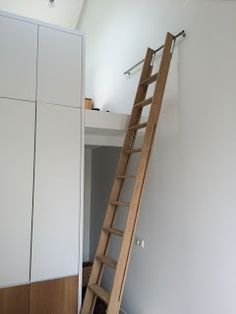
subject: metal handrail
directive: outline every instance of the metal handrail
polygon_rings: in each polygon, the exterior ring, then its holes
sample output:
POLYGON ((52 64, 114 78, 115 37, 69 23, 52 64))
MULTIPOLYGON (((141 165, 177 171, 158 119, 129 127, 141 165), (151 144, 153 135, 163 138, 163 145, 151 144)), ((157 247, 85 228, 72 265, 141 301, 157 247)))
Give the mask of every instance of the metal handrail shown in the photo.
MULTIPOLYGON (((137 63, 126 71, 124 72, 124 76, 125 75, 129 74, 129 76, 132 70, 133 70, 145 61, 145 59, 143 59, 137 63)), ((178 34, 173 36, 175 40, 179 37, 182 36, 185 38, 186 37, 186 33, 184 30, 178 33, 178 34)), ((155 50, 154 53, 154 54, 163 49, 164 47, 164 45, 162 45, 162 46, 155 50)))

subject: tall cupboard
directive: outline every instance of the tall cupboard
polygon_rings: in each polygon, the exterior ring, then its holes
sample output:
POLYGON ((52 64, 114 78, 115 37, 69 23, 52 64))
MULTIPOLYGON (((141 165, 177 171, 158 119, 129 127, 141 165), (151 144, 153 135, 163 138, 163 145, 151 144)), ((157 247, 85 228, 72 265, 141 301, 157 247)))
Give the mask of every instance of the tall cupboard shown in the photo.
POLYGON ((75 314, 78 310, 78 278, 81 260, 79 251, 82 177, 81 167, 83 148, 82 110, 83 78, 83 38, 80 33, 64 29, 0 12, 0 145, 1 149, 0 158, 0 314, 7 314, 48 314, 75 314))

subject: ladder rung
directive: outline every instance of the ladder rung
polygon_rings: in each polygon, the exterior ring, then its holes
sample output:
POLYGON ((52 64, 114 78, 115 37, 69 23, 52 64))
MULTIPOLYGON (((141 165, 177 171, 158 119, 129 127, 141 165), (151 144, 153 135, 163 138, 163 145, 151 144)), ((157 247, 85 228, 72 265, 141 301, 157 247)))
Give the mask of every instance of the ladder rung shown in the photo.
POLYGON ((130 203, 129 202, 119 201, 113 201, 109 203, 112 205, 125 206, 129 206, 130 203))
POLYGON ((156 82, 157 76, 158 73, 157 73, 153 75, 147 79, 141 82, 140 85, 147 85, 153 83, 155 80, 156 82))
POLYGON ((123 236, 123 231, 120 230, 115 228, 103 228, 104 231, 121 237, 123 236))
POLYGON ((133 175, 119 175, 115 177, 118 179, 124 179, 129 178, 133 178, 133 179, 137 177, 133 175))
POLYGON ((126 153, 124 154, 127 154, 138 153, 142 151, 142 148, 138 148, 136 149, 131 149, 123 151, 126 153))
POLYGON ((137 107, 143 107, 148 105, 152 103, 152 97, 151 97, 147 99, 134 105, 135 109, 137 107))
POLYGON ((96 258, 102 263, 109 266, 114 269, 116 268, 117 262, 110 257, 108 256, 97 256, 96 258))
POLYGON ((134 125, 130 127, 129 126, 129 130, 135 130, 139 129, 144 128, 147 126, 147 122, 143 123, 137 125, 134 125))
POLYGON ((93 285, 89 286, 89 289, 95 294, 103 301, 107 304, 109 303, 110 297, 110 293, 108 292, 104 289, 98 285, 93 285))

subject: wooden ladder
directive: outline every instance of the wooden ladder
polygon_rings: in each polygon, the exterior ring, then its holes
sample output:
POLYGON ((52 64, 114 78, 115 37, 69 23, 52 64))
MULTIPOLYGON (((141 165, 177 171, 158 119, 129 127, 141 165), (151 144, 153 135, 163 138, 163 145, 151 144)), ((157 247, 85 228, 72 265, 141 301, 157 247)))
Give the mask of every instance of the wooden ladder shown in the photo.
POLYGON ((162 57, 158 73, 152 75, 153 67, 152 62, 156 52, 148 47, 137 92, 127 132, 118 165, 114 182, 106 212, 102 230, 95 257, 89 282, 81 312, 81 314, 91 314, 93 313, 97 297, 104 301, 107 305, 107 314, 118 314, 120 308, 131 252, 132 245, 134 238, 138 217, 140 204, 151 150, 156 127, 158 121, 170 65, 175 38, 172 34, 167 33, 166 40, 164 45, 162 57), (113 285, 110 292, 101 287, 102 278, 105 267, 111 267, 114 271, 113 285), (118 259, 117 261, 108 256, 109 245, 113 236, 121 238, 121 245, 118 259), (127 202, 120 200, 121 191, 127 179, 134 179, 131 201, 127 202), (124 230, 116 229, 115 224, 116 218, 120 207, 127 207, 128 211, 124 230), (140 153, 136 174, 132 176, 127 173, 128 165, 130 160, 134 153, 140 153), (135 142, 138 130, 145 128, 144 140, 141 148, 135 148, 135 142), (150 105, 149 116, 146 123, 140 123, 141 119, 143 108, 150 105), (155 89, 152 97, 146 99, 147 91, 150 84, 155 82, 155 89))

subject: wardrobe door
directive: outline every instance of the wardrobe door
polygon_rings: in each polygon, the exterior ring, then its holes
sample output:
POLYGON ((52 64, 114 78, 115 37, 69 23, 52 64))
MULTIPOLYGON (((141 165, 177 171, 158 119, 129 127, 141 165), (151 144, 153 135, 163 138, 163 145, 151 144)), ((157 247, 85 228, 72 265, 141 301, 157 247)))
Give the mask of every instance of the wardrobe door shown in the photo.
POLYGON ((82 74, 82 38, 80 35, 40 26, 39 31, 39 48, 38 71, 38 93, 37 100, 40 102, 70 106, 81 107, 82 74))
POLYGON ((31 234, 32 197, 33 175, 34 143, 34 121, 35 103, 14 100, 0 99, 0 145, 1 149, 0 158, 0 220, 1 224, 0 233, 0 287, 15 286, 29 281, 30 242, 31 234))
POLYGON ((0 96, 3 97, 25 100, 35 100, 36 78, 37 40, 37 26, 32 24, 15 19, 6 17, 0 15, 0 70, 0 96))
POLYGON ((80 178, 81 130, 81 116, 80 109, 76 108, 46 104, 38 103, 37 123, 35 188, 34 211, 33 254, 32 265, 32 282, 64 277, 78 274, 78 249, 80 198, 80 178))

